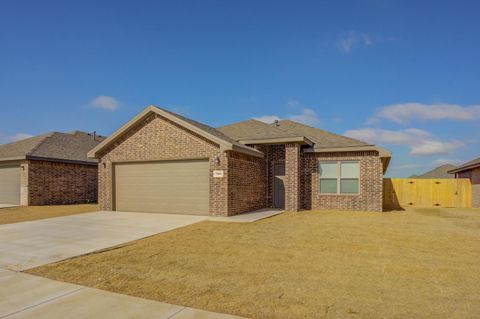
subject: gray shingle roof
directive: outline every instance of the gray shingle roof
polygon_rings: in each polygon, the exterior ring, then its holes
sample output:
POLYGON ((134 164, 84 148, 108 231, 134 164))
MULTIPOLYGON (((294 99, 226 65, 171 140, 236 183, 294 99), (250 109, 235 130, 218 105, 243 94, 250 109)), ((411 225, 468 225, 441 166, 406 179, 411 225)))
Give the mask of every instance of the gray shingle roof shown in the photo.
POLYGON ((232 144, 238 147, 243 148, 250 150, 251 150, 251 148, 245 145, 240 143, 235 139, 230 136, 225 134, 220 130, 207 125, 188 118, 178 114, 170 111, 163 108, 157 107, 157 108, 162 110, 190 124, 195 126, 200 129, 206 132, 232 144))
POLYGON ((79 131, 74 131, 67 133, 53 132, 33 137, 7 144, 0 145, 0 161, 18 157, 42 158, 49 159, 64 160, 82 162, 90 162, 95 163, 96 159, 91 159, 87 157, 87 152, 100 143, 105 138, 97 135, 95 141, 91 134, 79 131))
POLYGON ((327 148, 346 147, 363 146, 372 145, 367 143, 347 137, 339 135, 289 120, 283 120, 278 122, 278 124, 267 124, 256 120, 253 119, 244 121, 221 127, 217 129, 227 135, 228 135, 237 140, 247 140, 292 137, 304 136, 315 143, 315 148, 327 148))
POLYGON ((303 134, 299 134, 292 136, 291 132, 287 132, 279 128, 254 119, 248 120, 221 127, 217 128, 217 130, 233 138, 238 141, 243 140, 267 139, 272 138, 297 137, 303 134))
POLYGON ((366 146, 371 144, 361 141, 344 136, 329 132, 316 128, 296 122, 288 120, 279 121, 279 125, 278 127, 292 135, 302 135, 308 138, 315 143, 315 148, 328 148, 343 147, 366 146))
POLYGON ((465 163, 461 165, 456 168, 449 171, 451 173, 459 172, 471 169, 472 168, 480 167, 480 157, 465 163))

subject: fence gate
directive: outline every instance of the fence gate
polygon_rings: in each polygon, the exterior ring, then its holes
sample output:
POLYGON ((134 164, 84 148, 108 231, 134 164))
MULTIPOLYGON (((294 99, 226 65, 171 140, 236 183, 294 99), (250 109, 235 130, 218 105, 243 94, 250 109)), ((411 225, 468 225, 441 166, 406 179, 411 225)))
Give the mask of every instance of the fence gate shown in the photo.
POLYGON ((448 207, 467 208, 471 207, 472 195, 471 183, 469 179, 413 179, 391 178, 385 178, 383 181, 383 201, 384 207, 394 209, 404 207, 448 207))

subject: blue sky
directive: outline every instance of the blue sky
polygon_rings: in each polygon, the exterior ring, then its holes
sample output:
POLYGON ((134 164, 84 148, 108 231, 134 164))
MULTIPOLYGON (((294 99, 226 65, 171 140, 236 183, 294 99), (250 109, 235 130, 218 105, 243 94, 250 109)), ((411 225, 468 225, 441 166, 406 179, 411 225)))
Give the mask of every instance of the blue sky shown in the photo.
POLYGON ((50 131, 86 130, 108 135, 150 103, 162 106, 213 126, 218 126, 254 117, 263 119, 290 118, 331 131, 373 142, 390 149, 394 155, 388 175, 401 177, 426 171, 436 165, 449 161, 457 163, 480 156, 480 80, 480 25, 478 1, 198 1, 5 1, 0 1, 0 143, 50 131))

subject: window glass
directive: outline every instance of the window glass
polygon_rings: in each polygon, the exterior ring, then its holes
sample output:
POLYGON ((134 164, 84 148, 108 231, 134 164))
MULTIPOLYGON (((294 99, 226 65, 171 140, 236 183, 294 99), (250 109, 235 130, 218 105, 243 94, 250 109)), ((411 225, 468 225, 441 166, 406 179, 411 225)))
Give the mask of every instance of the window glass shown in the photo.
POLYGON ((342 162, 341 165, 341 178, 359 178, 359 163, 357 162, 342 162))
POLYGON ((359 180, 357 179, 342 179, 340 182, 340 193, 347 194, 355 194, 359 192, 359 180))
POLYGON ((337 163, 335 162, 331 162, 333 163, 320 163, 320 177, 323 178, 337 178, 337 163))
POLYGON ((336 194, 337 192, 337 179, 321 179, 320 182, 320 192, 323 193, 332 193, 336 194))

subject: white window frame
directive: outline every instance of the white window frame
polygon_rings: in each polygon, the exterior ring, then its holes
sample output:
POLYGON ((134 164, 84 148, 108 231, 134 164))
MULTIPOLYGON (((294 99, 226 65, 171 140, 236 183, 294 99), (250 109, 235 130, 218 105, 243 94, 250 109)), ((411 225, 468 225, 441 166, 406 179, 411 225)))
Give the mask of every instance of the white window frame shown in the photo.
MULTIPOLYGON (((327 161, 329 160, 323 161, 323 160, 318 162, 319 176, 318 181, 319 185, 318 186, 318 190, 320 195, 333 195, 354 196, 359 195, 361 191, 360 181, 361 179, 361 171, 360 166, 361 164, 359 160, 339 160, 327 161), (337 191, 334 193, 330 193, 322 192, 321 187, 321 182, 322 178, 320 169, 321 164, 336 164, 336 169, 337 191), (341 163, 357 163, 359 171, 358 178, 341 178, 341 163), (358 193, 341 193, 341 179, 345 180, 349 180, 358 179, 358 193)), ((327 180, 331 180, 335 178, 323 178, 323 179, 327 180)))

